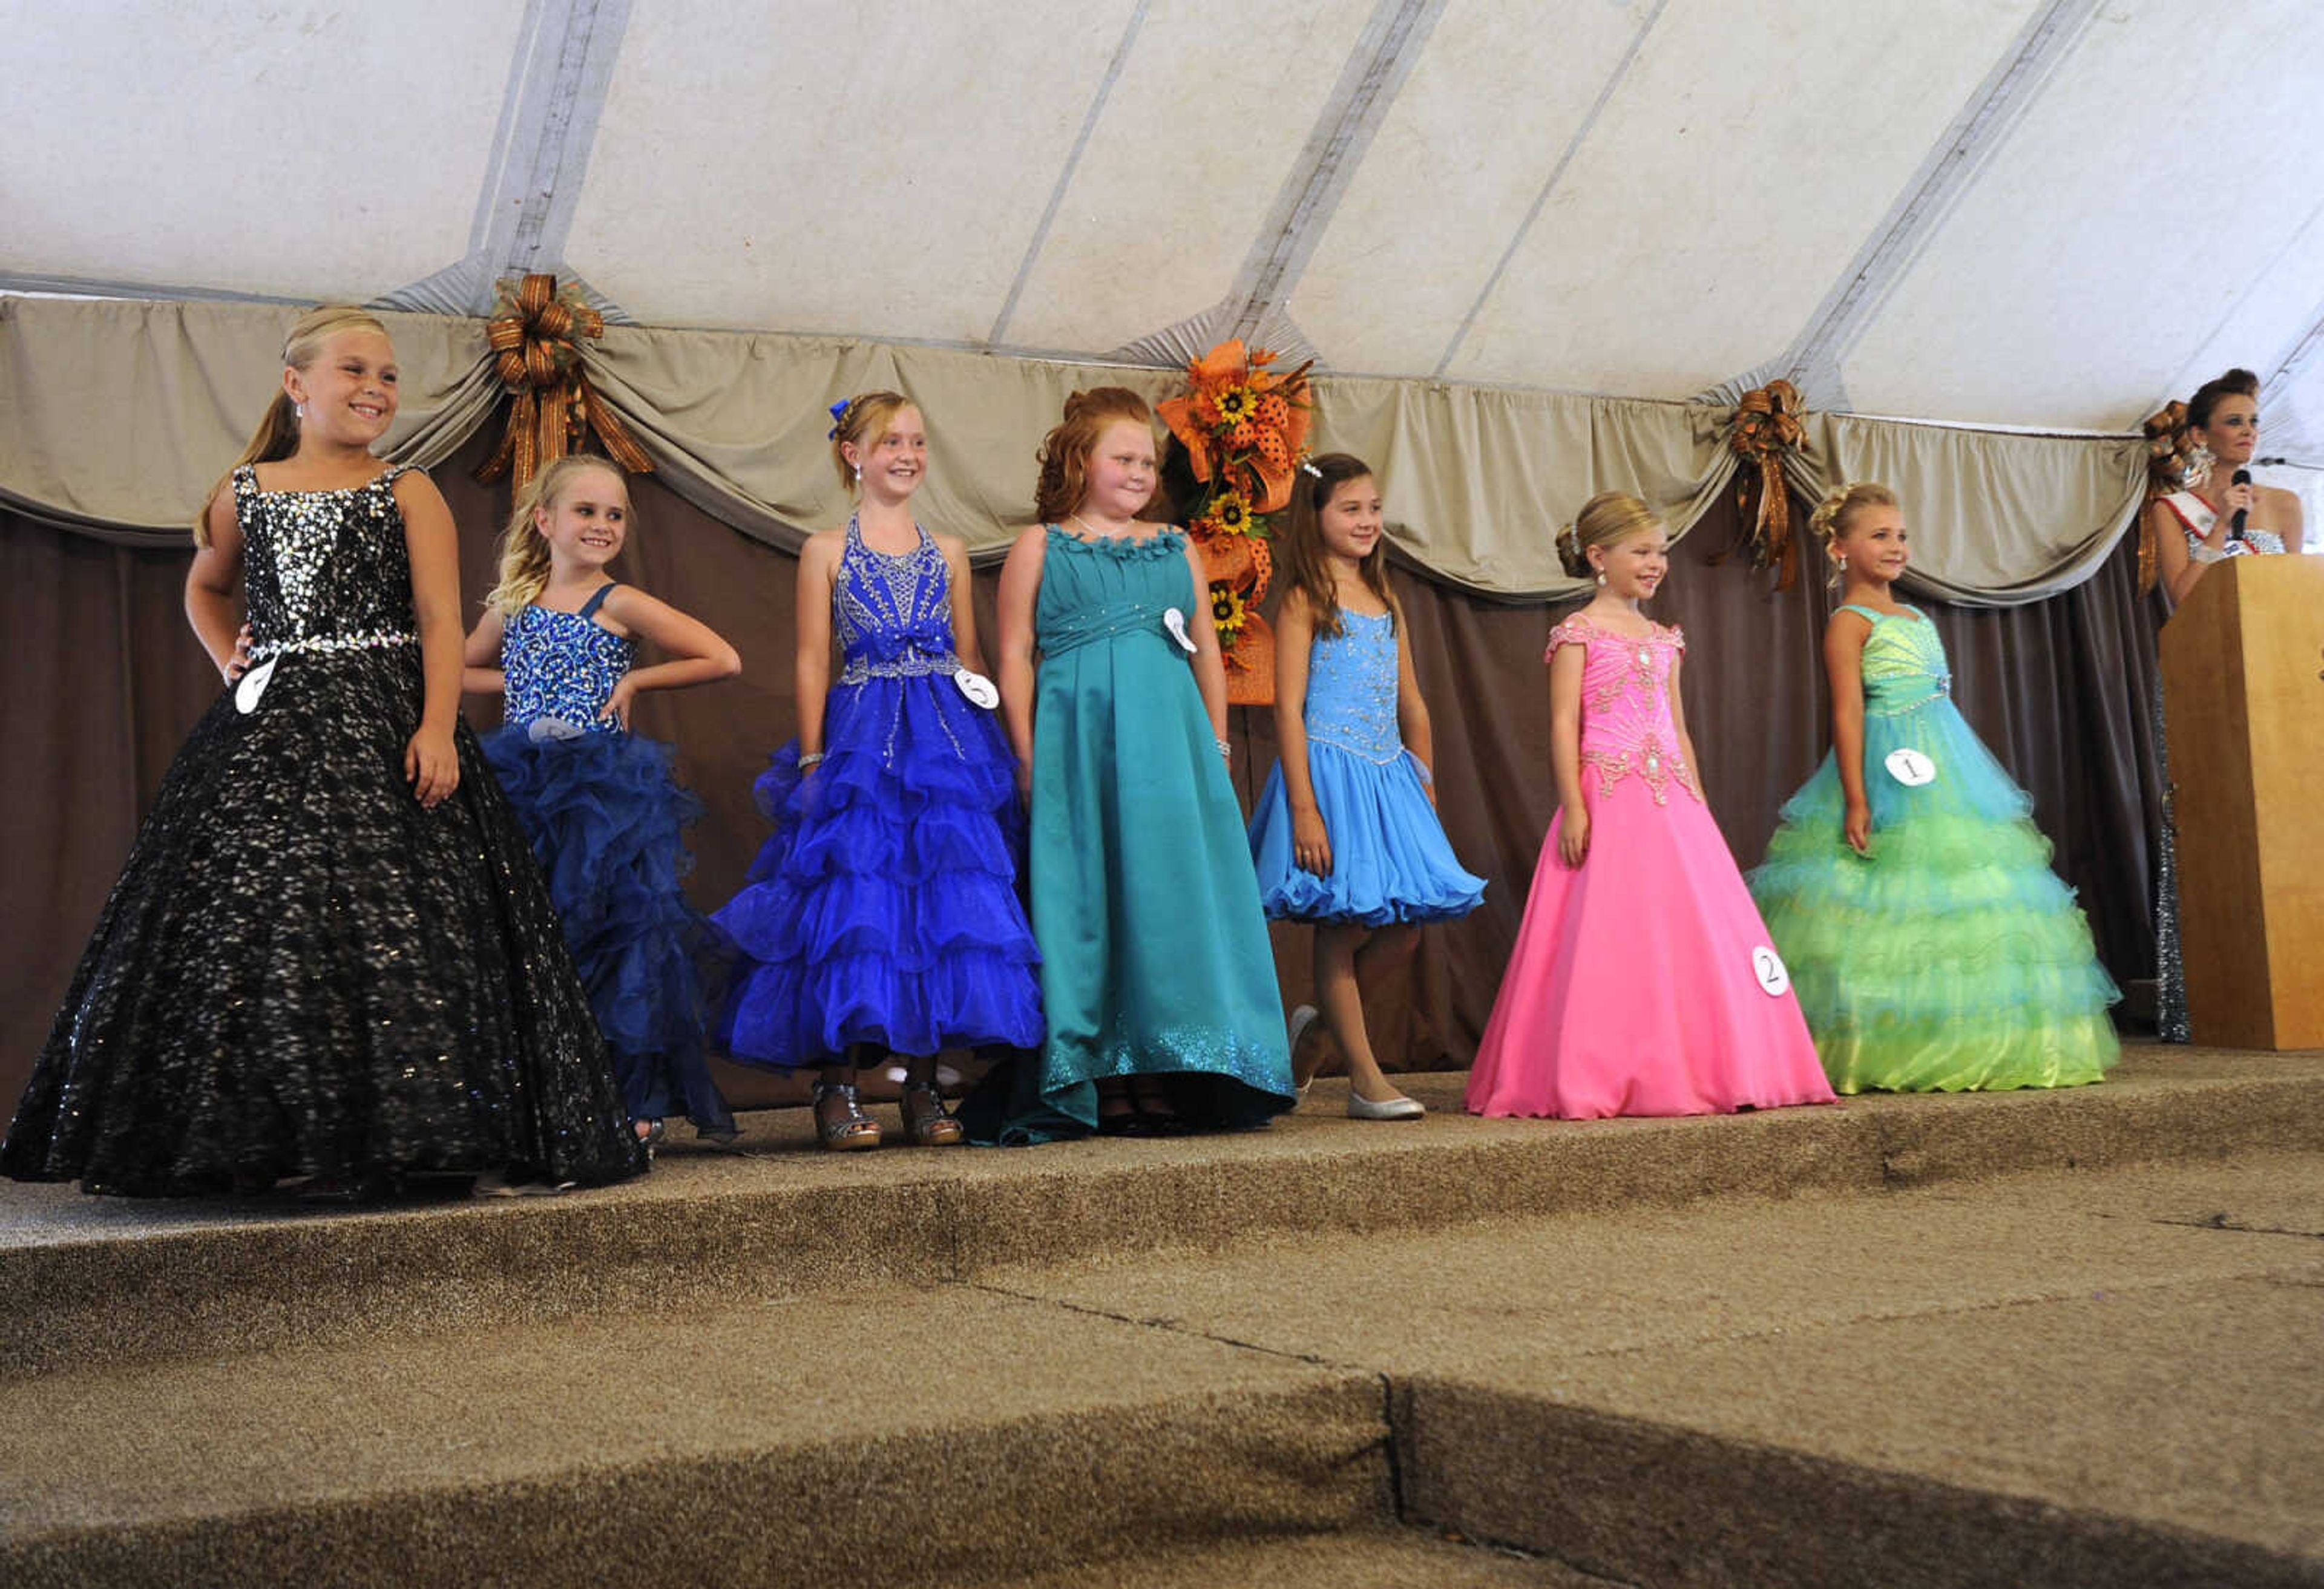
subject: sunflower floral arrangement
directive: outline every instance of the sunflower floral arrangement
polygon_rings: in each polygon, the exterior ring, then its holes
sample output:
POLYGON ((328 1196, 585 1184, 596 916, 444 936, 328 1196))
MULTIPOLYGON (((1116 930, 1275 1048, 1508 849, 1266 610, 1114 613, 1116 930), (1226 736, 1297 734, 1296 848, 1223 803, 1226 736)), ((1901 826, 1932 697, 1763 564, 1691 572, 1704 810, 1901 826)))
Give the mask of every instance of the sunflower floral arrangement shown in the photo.
POLYGON ((1271 629, 1257 611, 1268 588, 1272 572, 1268 517, 1286 506, 1298 465, 1305 459, 1312 408, 1306 363, 1285 372, 1269 369, 1277 355, 1230 339, 1188 365, 1189 390, 1158 405, 1158 411, 1185 449, 1198 491, 1186 509, 1190 533, 1200 548, 1209 583, 1213 619, 1224 658, 1230 702, 1240 704, 1270 704, 1274 691, 1274 641, 1271 629))

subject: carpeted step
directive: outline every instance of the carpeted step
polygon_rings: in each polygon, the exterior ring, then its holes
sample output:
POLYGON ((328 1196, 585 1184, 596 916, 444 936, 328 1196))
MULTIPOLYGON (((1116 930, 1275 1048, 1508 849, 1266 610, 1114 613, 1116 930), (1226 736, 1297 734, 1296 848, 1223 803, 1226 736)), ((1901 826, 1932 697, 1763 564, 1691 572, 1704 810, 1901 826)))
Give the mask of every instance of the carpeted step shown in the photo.
POLYGON ((1213 1545, 1167 1554, 1154 1552, 1087 1563, 1028 1576, 1013 1575, 972 1589, 1611 1589, 1616 1581, 1593 1575, 1550 1559, 1501 1548, 1478 1546, 1420 1529, 1396 1528, 1213 1545))
POLYGON ((1380 1527, 1392 1516, 1384 1391, 1378 1378, 958 1286, 700 1313, 640 1316, 66 1373, 0 1385, 0 1581, 14 1588, 85 1584, 938 1584, 1014 1576, 1140 1554, 1172 1557, 1214 1544, 1380 1527))
POLYGON ((2324 1153, 2011 1177, 1877 1196, 1813 1197, 1507 1223, 1431 1235, 1263 1243, 1239 1254, 1082 1271, 1030 1266, 990 1276, 992 1287, 1389 1376, 1404 1516, 1539 1553, 1610 1579, 1658 1585, 2262 1585, 2324 1584, 2324 1153))
POLYGON ((844 1156, 816 1152, 798 1111, 752 1116, 741 1154, 681 1143, 640 1183, 558 1198, 421 1202, 376 1213, 310 1212, 285 1197, 236 1204, 136 1203, 87 1198, 69 1188, 0 1184, 0 1376, 62 1366, 380 1336, 484 1323, 539 1324, 611 1311, 784 1300, 887 1282, 971 1278, 1012 1263, 1135 1258, 1172 1249, 1223 1252, 1271 1236, 1439 1229, 1484 1218, 1662 1208, 1729 1197, 1884 1190, 2043 1167, 2123 1165, 2324 1144, 2324 1057, 2145 1048, 2105 1085, 2057 1092, 1857 1098, 1838 1106, 1712 1118, 1567 1122, 1476 1120, 1459 1113, 1460 1075, 1409 1078, 1434 1112, 1419 1123, 1365 1125, 1342 1119, 1343 1084, 1323 1082, 1300 1113, 1255 1134, 1153 1142, 1096 1141, 1010 1152, 889 1149, 844 1156))

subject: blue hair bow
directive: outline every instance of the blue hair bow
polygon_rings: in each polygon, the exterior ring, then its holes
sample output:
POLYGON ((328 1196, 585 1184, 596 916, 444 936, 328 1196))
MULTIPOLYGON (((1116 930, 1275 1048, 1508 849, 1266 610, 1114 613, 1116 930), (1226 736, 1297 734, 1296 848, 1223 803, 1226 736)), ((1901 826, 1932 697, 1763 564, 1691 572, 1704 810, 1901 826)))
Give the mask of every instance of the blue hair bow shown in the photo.
POLYGON ((852 397, 829 405, 829 409, 833 421, 832 428, 826 433, 826 439, 836 439, 846 413, 854 400, 852 397))

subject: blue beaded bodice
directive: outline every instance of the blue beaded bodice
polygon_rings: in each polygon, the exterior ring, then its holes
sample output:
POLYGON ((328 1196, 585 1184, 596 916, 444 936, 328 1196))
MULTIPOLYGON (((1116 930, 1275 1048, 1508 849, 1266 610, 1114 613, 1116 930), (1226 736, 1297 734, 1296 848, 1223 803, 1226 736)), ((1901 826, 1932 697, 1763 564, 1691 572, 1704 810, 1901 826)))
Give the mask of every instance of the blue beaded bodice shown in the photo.
POLYGON ((1303 716, 1310 743, 1325 743, 1378 764, 1394 760, 1404 753, 1397 721, 1398 669, 1397 639, 1391 614, 1368 615, 1342 608, 1342 633, 1316 638, 1310 651, 1309 675, 1303 716))
POLYGON ((838 684, 859 684, 871 678, 955 675, 960 667, 954 649, 949 567, 940 548, 925 529, 914 525, 919 542, 910 552, 895 556, 872 549, 862 539, 858 521, 851 518, 833 598, 833 621, 844 658, 838 684))
POLYGON ((505 722, 523 727, 543 720, 555 720, 586 732, 622 732, 613 720, 600 715, 616 684, 632 664, 636 648, 633 639, 615 634, 595 621, 595 612, 613 585, 601 588, 582 611, 569 613, 530 604, 504 620, 502 657, 505 693, 505 722))

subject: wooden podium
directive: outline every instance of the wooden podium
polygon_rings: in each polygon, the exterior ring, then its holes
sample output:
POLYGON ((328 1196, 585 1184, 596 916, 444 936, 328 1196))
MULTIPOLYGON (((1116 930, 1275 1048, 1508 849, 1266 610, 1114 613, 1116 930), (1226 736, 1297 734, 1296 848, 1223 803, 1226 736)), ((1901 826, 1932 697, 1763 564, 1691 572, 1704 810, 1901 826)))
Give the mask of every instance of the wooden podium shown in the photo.
POLYGON ((2176 820, 2181 931, 2188 1000, 2195 1042, 2209 1045, 2273 1050, 2324 1047, 2324 556, 2240 556, 2211 567, 2163 630, 2160 646, 2176 820))

